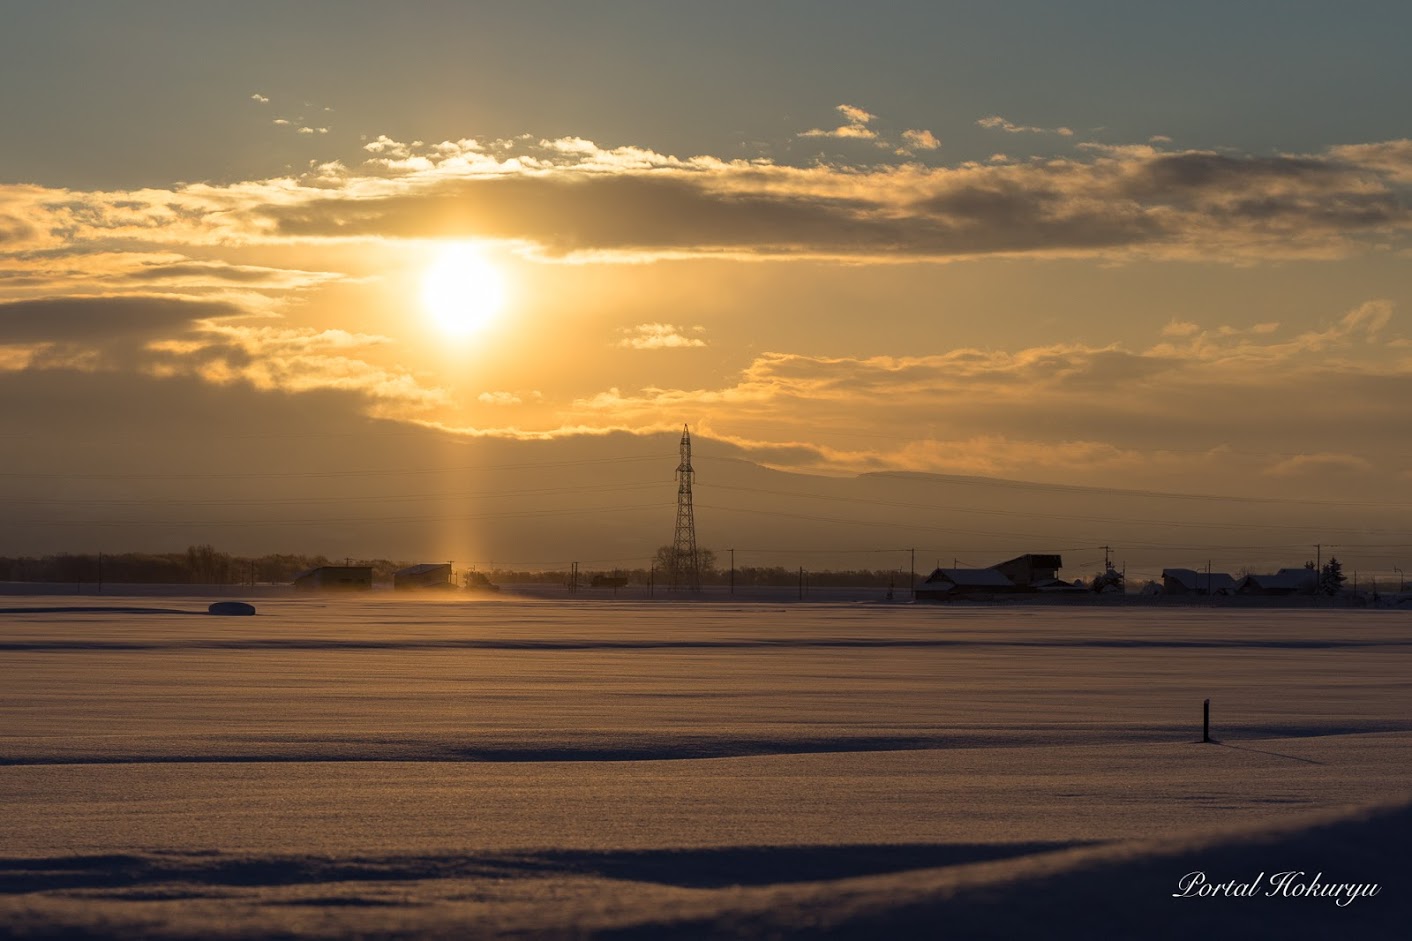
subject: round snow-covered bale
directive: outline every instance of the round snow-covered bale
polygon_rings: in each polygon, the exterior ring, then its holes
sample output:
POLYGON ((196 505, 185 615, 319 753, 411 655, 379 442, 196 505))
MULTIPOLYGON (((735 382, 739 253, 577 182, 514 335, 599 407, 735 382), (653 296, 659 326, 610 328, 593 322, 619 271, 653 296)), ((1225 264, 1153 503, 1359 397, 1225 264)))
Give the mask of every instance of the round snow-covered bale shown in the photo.
POLYGON ((257 614, 254 606, 245 602, 231 601, 223 601, 210 604, 207 612, 212 615, 233 616, 248 616, 257 614))

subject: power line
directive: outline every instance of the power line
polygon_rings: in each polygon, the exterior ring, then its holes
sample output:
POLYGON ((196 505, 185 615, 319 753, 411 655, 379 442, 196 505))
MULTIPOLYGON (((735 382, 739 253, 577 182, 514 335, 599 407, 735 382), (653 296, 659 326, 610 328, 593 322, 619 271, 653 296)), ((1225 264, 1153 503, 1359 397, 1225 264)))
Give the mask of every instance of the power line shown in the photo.
POLYGON ((124 507, 157 507, 188 506, 192 507, 288 505, 407 502, 479 497, 500 499, 558 494, 608 493, 660 488, 661 480, 616 486, 592 487, 566 487, 497 491, 424 491, 411 494, 389 495, 351 495, 343 497, 302 497, 259 499, 178 499, 158 500, 136 499, 93 499, 27 498, 5 501, 10 504, 19 505, 101 506, 124 507))
POLYGON ((515 519, 625 512, 639 510, 658 510, 672 504, 655 503, 642 505, 596 507, 476 514, 455 516, 447 515, 380 517, 321 517, 317 518, 256 520, 247 519, 231 520, 139 520, 127 519, 97 520, 11 520, 8 525, 57 526, 206 527, 300 525, 366 525, 398 523, 465 522, 505 519, 515 519))
POLYGON ((441 474, 502 470, 531 469, 553 467, 616 464, 660 460, 660 455, 557 461, 540 461, 515 463, 384 469, 374 470, 263 472, 216 474, 203 472, 158 474, 123 474, 76 472, 0 472, 0 478, 15 479, 118 480, 216 480, 328 478, 441 474))
POLYGON ((1318 533, 1341 532, 1356 534, 1368 534, 1365 528, 1334 528, 1316 525, 1292 526, 1277 524, 1246 524, 1160 520, 1125 517, 1105 517, 982 509, 935 503, 923 504, 811 493, 795 492, 715 484, 711 489, 757 493, 768 495, 805 498, 892 508, 933 510, 995 516, 1050 519, 1055 520, 1117 524, 1137 524, 1188 527, 1206 529, 1235 529, 1243 531, 1254 529, 1273 529, 1304 533, 1318 533))
POLYGON ((1050 493, 1083 493, 1113 497, 1140 497, 1148 499, 1198 500, 1205 502, 1216 502, 1262 504, 1296 504, 1306 506, 1325 506, 1335 508, 1360 507, 1383 509, 1412 509, 1412 503, 1370 502, 1319 500, 1297 497, 1260 496, 1256 497, 1225 494, 1207 494, 1098 487, 1085 485, 1051 484, 977 477, 943 478, 907 472, 877 472, 865 477, 901 480, 935 486, 946 485, 970 485, 1050 493))

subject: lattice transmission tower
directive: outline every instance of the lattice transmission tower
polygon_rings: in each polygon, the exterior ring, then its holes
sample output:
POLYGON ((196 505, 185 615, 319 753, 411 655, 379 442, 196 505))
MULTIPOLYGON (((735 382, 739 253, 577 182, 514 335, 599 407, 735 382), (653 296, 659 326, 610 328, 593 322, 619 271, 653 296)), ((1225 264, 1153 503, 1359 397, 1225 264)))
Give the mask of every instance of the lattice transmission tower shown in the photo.
POLYGON ((680 462, 676 472, 678 487, 677 511, 670 574, 670 588, 699 591, 701 587, 700 561, 696 540, 692 499, 692 480, 694 472, 691 463, 691 445, 688 427, 684 425, 680 446, 680 462))

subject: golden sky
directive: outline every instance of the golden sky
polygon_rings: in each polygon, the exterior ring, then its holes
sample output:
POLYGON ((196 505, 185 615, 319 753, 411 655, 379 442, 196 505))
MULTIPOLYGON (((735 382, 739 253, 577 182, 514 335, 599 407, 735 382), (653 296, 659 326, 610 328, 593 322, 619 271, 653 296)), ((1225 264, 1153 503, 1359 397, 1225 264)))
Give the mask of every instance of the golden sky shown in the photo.
MULTIPOLYGON (((276 158, 260 172, 232 172, 252 157, 221 164, 201 182, 155 182, 139 169, 47 172, 38 158, 0 179, 0 377, 31 423, 10 428, 40 475, 74 445, 61 390, 99 381, 103 403, 170 457, 163 415, 141 404, 198 388, 241 409, 251 393, 286 414, 309 403, 390 428, 441 430, 459 441, 539 442, 549 464, 592 435, 667 436, 684 424, 736 457, 772 468, 833 477, 896 471, 985 476, 1097 487, 1310 498, 1344 491, 1397 503, 1412 479, 1406 402, 1412 401, 1411 141, 1391 123, 1341 138, 1334 108, 1321 138, 1317 103, 1289 125, 1293 148, 1214 139, 1238 104, 1212 108, 1210 130, 1165 98, 1169 134, 1115 90, 1112 123, 1049 99, 1024 112, 996 113, 997 97, 972 90, 930 110, 869 80, 824 102, 781 85, 761 93, 776 106, 772 140, 692 136, 690 151, 627 139, 602 109, 585 108, 583 127, 544 135, 527 111, 513 130, 502 112, 419 113, 420 135, 396 134, 392 114, 299 87, 293 72, 227 75, 216 114, 247 137, 266 137, 276 158)), ((904 75, 913 52, 899 48, 894 65, 904 75)), ((91 140, 95 168, 111 145, 91 140)), ((257 440, 274 468, 281 449, 257 440)), ((526 77, 548 101, 552 82, 526 77)), ((715 101, 703 123, 731 112, 715 101)), ((47 126, 26 111, 32 138, 47 126)))

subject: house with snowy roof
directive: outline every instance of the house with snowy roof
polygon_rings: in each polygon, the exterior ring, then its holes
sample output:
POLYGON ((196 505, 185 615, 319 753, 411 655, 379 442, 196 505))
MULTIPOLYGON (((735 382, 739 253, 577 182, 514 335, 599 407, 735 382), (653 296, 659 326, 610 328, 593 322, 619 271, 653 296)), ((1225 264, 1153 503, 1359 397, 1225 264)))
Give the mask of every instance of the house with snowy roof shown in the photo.
POLYGON ((984 568, 936 568, 916 589, 914 595, 919 600, 945 600, 963 598, 979 599, 998 595, 1053 590, 1071 590, 1072 586, 1057 579, 1057 573, 1062 564, 1061 556, 1044 554, 1027 554, 984 568))
POLYGON ((1226 573, 1204 572, 1181 568, 1167 568, 1162 571, 1163 594, 1176 596, 1185 595, 1206 596, 1235 594, 1238 580, 1226 573))
POLYGON ((1244 595, 1284 596, 1299 594, 1312 594, 1315 590, 1317 582, 1317 574, 1313 568, 1283 568, 1272 574, 1249 574, 1240 580, 1236 589, 1237 593, 1244 595))

